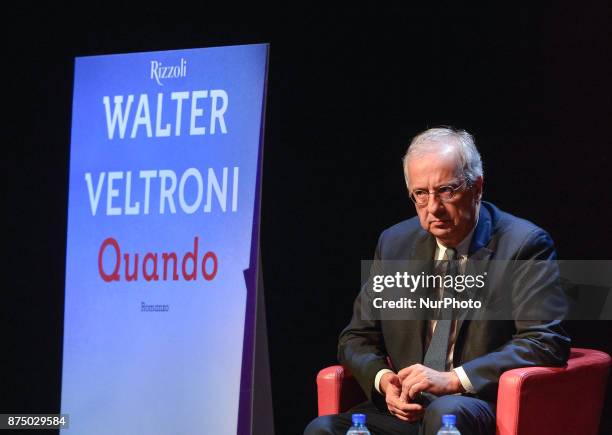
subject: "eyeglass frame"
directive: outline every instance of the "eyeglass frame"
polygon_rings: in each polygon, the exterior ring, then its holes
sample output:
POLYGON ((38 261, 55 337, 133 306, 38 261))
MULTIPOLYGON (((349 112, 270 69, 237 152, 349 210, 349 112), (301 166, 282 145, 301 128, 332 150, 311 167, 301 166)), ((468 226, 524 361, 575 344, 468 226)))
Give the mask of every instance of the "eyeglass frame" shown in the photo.
POLYGON ((464 180, 461 184, 454 188, 451 184, 439 186, 435 191, 430 191, 423 189, 415 189, 419 191, 427 192, 427 201, 422 203, 418 203, 414 195, 414 191, 409 192, 409 197, 415 205, 419 206, 423 206, 429 204, 429 196, 433 194, 435 198, 436 196, 441 202, 446 203, 452 201, 455 197, 457 190, 461 189, 463 186, 467 185, 468 188, 471 187, 471 183, 468 178, 464 178, 464 180), (451 197, 445 200, 440 196, 439 190, 447 187, 452 189, 451 197))

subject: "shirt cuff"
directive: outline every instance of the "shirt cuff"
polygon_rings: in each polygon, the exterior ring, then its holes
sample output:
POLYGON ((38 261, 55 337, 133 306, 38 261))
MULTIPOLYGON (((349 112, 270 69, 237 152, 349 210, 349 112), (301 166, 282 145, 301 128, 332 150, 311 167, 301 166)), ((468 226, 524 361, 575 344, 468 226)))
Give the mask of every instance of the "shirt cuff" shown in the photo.
POLYGON ((381 394, 382 394, 379 387, 380 387, 380 381, 383 375, 386 373, 390 372, 391 373, 395 373, 391 370, 389 369, 381 369, 376 375, 374 382, 374 386, 377 392, 381 394))
POLYGON ((472 384, 464 370, 461 366, 454 368, 453 370, 457 375, 466 393, 475 394, 476 392, 472 384))

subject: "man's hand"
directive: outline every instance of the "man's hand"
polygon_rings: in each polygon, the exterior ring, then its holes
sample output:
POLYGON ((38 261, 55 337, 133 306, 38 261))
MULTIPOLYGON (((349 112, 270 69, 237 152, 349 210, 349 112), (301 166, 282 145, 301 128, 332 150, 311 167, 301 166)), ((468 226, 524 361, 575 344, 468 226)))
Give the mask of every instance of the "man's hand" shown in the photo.
POLYGON ((400 401, 407 401, 411 400, 421 392, 426 391, 438 396, 458 393, 464 391, 460 381, 458 377, 454 371, 446 372, 440 372, 432 369, 421 364, 416 364, 401 370, 397 375, 401 383, 400 401))
POLYGON ((401 400, 402 385, 399 377, 394 373, 387 372, 382 376, 379 387, 382 393, 384 393, 388 409, 391 414, 402 420, 412 422, 421 419, 425 410, 422 405, 415 403, 409 403, 405 400, 401 400))

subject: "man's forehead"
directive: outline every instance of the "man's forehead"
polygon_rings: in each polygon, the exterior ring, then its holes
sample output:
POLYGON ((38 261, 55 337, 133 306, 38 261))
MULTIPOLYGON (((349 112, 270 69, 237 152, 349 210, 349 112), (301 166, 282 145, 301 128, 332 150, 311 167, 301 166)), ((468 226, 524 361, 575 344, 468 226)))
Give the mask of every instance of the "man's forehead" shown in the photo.
POLYGON ((410 180, 415 182, 419 179, 440 178, 455 178, 460 174, 459 161, 457 154, 451 151, 445 151, 443 152, 432 152, 412 159, 408 162, 407 169, 409 174, 410 180))

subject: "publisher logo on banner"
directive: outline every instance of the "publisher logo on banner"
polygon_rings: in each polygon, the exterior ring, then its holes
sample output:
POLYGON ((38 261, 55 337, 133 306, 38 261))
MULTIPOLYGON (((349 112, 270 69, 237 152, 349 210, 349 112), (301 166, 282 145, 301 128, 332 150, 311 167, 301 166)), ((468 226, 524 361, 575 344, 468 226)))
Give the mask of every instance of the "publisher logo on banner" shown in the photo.
POLYGON ((163 86, 162 80, 166 79, 170 79, 181 78, 186 77, 187 73, 187 62, 185 58, 181 58, 179 64, 167 66, 161 62, 156 60, 151 60, 150 78, 155 81, 159 86, 163 86))

